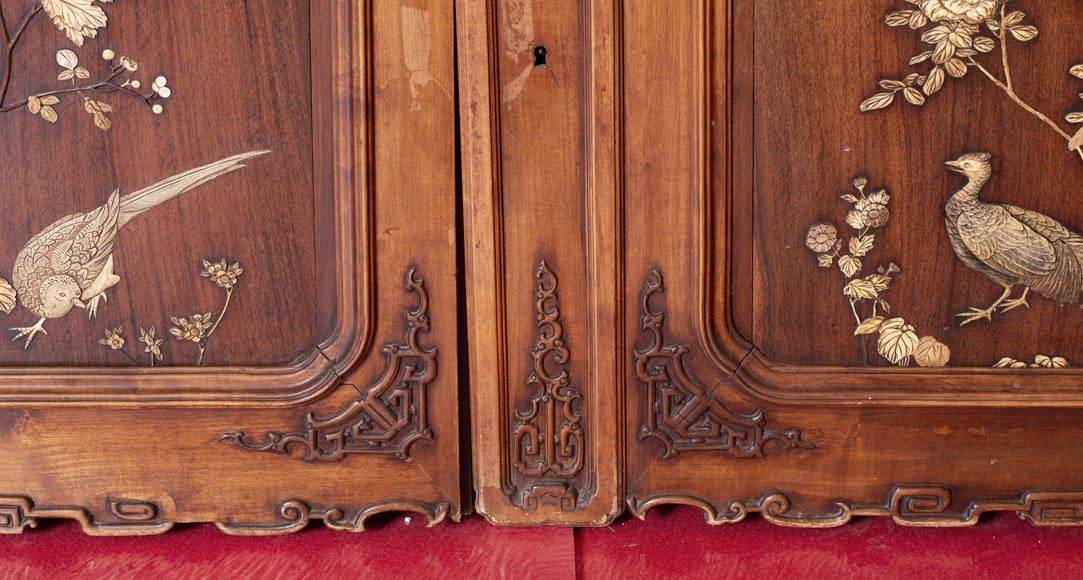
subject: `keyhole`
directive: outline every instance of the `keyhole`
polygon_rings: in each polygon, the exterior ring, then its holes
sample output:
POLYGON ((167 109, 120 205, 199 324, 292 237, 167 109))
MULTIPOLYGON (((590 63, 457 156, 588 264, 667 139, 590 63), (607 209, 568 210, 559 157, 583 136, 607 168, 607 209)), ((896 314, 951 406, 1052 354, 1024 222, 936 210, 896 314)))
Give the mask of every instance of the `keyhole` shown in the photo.
POLYGON ((535 60, 534 63, 535 68, 546 68, 548 65, 547 59, 549 54, 549 51, 547 47, 540 45, 535 48, 533 52, 535 60))

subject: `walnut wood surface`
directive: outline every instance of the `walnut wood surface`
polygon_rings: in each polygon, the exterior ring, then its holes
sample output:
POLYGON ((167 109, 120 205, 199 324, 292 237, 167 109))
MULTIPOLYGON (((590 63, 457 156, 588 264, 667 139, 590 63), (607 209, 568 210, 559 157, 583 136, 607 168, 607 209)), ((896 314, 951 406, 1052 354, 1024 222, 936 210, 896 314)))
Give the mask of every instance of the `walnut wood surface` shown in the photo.
MULTIPOLYGON (((4 252, 63 212, 96 204, 116 187, 137 188, 197 164, 245 150, 270 147, 276 154, 151 213, 121 232, 116 251, 123 282, 92 324, 80 311, 56 324, 27 351, 1 344, 5 406, 0 415, 0 532, 18 532, 44 518, 74 518, 93 534, 157 533, 176 522, 215 521, 228 533, 267 534, 293 532, 316 520, 336 529, 359 529, 372 514, 392 510, 418 511, 433 523, 460 514, 455 194, 454 31, 451 4, 437 2, 283 3, 263 0, 215 8, 148 3, 108 4, 110 26, 80 52, 84 61, 96 59, 105 46, 141 48, 140 67, 164 67, 174 91, 163 116, 127 114, 118 101, 113 131, 102 134, 75 109, 53 126, 20 110, 0 116, 6 132, 3 179, 7 189, 27 192, 4 216, 4 252), (243 261, 246 272, 207 367, 122 368, 96 340, 105 319, 124 325, 129 341, 138 322, 205 299, 198 259, 222 255, 243 261), (238 446, 238 430, 249 443, 280 433, 300 433, 319 420, 324 425, 312 454, 293 445, 278 454, 238 446)), ((24 47, 54 75, 53 53, 67 41, 44 21, 24 47)))
MULTIPOLYGON (((246 274, 206 363, 213 365, 281 365, 309 352, 317 336, 312 101, 313 92, 309 66, 310 22, 306 3, 258 2, 249 6, 235 3, 214 11, 198 6, 132 4, 109 6, 110 25, 80 50, 81 64, 95 73, 107 64, 99 55, 108 46, 140 63, 135 79, 166 75, 174 93, 158 117, 136 99, 100 97, 114 105, 114 127, 107 133, 94 128, 77 95, 64 96, 55 126, 20 109, 1 115, 6 137, 0 144, 0 183, 12 204, 0 217, 0 270, 8 277, 20 247, 43 227, 68 214, 87 211, 101 205, 115 188, 126 194, 187 169, 244 151, 271 148, 275 155, 252 162, 250 168, 218 180, 143 215, 121 230, 115 246, 116 270, 122 279, 93 321, 80 311, 46 326, 50 334, 24 353, 21 341, 0 340, 0 365, 129 366, 131 362, 97 343, 106 328, 123 327, 129 339, 138 338, 138 327, 154 324, 164 334, 172 317, 215 310, 221 301, 220 290, 199 277, 202 259, 223 257, 243 264, 246 274)), ((32 23, 18 48, 10 94, 17 97, 56 87, 55 51, 74 47, 43 18, 32 23)), ((31 324, 33 315, 20 309, 4 317, 4 328, 31 324)), ((195 360, 181 344, 166 344, 166 351, 189 364, 195 360)), ((6 6, 12 20, 20 17, 30 3, 18 2, 6 6)))
MULTIPOLYGON (((965 152, 988 152, 994 155, 994 175, 983 193, 984 200, 1026 207, 1052 216, 1076 232, 1083 227, 1083 204, 1077 194, 1083 184, 1083 166, 1041 122, 1018 107, 977 71, 948 85, 920 108, 905 105, 863 114, 855 108, 883 78, 901 78, 912 70, 907 60, 922 50, 915 33, 883 26, 887 11, 907 8, 904 2, 827 3, 816 8, 816 25, 785 2, 757 2, 754 16, 739 25, 761 39, 778 36, 786 42, 756 42, 754 49, 739 56, 755 61, 754 106, 755 190, 735 191, 736 195, 752 195, 755 203, 755 343, 769 359, 784 364, 841 366, 880 365, 885 361, 846 332, 848 303, 837 299, 836 280, 807 268, 808 251, 793 234, 818 221, 835 219, 847 208, 836 196, 847 192, 851 178, 867 174, 874 188, 886 187, 893 195, 893 222, 878 235, 877 260, 897 262, 904 270, 889 294, 897 313, 952 347, 952 366, 989 367, 1004 356, 1032 360, 1035 354, 1057 354, 1071 359, 1083 356, 1076 335, 1082 313, 1076 305, 1062 305, 1036 296, 1028 308, 960 328, 955 313, 993 302, 1003 289, 964 266, 953 254, 943 227, 944 204, 966 181, 943 166, 965 152)), ((1073 41, 1080 27, 1080 2, 1030 2, 1009 5, 1040 25, 1040 37, 1032 43, 1011 45, 1011 69, 1019 95, 1069 130, 1063 116, 1078 106, 1079 80, 1065 73, 1081 56, 1073 41)))
MULTIPOLYGON (((505 442, 515 421, 507 410, 523 397, 521 378, 534 326, 524 270, 540 258, 615 244, 618 293, 602 282, 588 285, 588 296, 561 293, 565 313, 598 303, 617 309, 621 373, 585 384, 585 398, 611 397, 618 403, 625 431, 611 442, 624 456, 618 485, 635 514, 665 502, 699 506, 711 523, 731 522, 756 512, 781 525, 826 527, 863 515, 890 516, 903 525, 973 525, 989 511, 1018 511, 1037 525, 1077 524, 1083 497, 1074 427, 1080 402, 1076 371, 989 370, 1002 355, 1028 359, 1043 352, 1072 357, 1075 309, 1033 298, 1029 308, 959 330, 954 313, 991 302, 1001 289, 956 261, 943 230, 943 204, 964 182, 942 165, 968 151, 991 151, 998 160, 989 198, 1046 212, 1078 230, 1072 214, 1083 168, 1046 129, 972 72, 918 110, 905 105, 865 115, 857 107, 882 78, 902 78, 917 38, 882 25, 887 12, 913 7, 901 2, 831 2, 798 8, 783 2, 721 1, 593 3, 572 29, 570 7, 511 0, 463 3, 460 38, 464 131, 464 191, 470 252, 475 476, 480 511, 499 522, 537 523, 536 515, 511 506, 515 491, 506 478, 515 455, 505 442), (890 299, 908 318, 953 347, 952 369, 894 369, 880 363, 853 333, 853 322, 836 273, 820 271, 803 242, 808 226, 846 211, 839 197, 860 174, 892 192, 894 214, 876 255, 903 267, 890 299), (608 237, 608 222, 585 221, 572 236, 561 232, 596 192, 581 190, 579 171, 597 161, 591 147, 614 144, 618 170, 615 231, 608 237), (497 104, 518 71, 508 46, 543 46, 554 56, 576 51, 574 70, 588 75, 612 57, 618 92, 613 97, 557 66, 532 70, 513 101, 497 104), (615 133, 604 141, 579 126, 582 106, 611 99, 619 112, 615 133), (584 41, 597 38, 596 18, 613 8, 613 48, 584 41), (533 38, 500 18, 533 10, 533 38), (532 172, 562 158, 559 171, 532 172), (579 94, 572 102, 561 92, 567 86, 579 94)), ((1016 84, 1039 109, 1067 113, 1078 91, 1065 72, 1080 57, 1071 44, 1079 10, 1070 3, 1028 3, 1017 6, 1042 24, 1038 42, 1012 50, 1016 84)), ((600 343, 577 344, 570 340, 572 367, 600 343)), ((572 513, 550 522, 597 524, 590 516, 572 513)), ((575 277, 559 270, 562 287, 579 284, 575 277)), ((586 117, 590 128, 606 127, 606 118, 586 117)))

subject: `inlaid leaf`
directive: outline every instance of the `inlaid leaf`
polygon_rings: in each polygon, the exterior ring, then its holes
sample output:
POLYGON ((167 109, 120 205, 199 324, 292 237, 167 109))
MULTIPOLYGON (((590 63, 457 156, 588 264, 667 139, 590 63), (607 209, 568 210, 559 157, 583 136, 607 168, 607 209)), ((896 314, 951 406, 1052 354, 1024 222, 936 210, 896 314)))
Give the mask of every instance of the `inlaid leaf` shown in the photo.
POLYGON ((913 327, 906 324, 903 318, 895 318, 884 322, 881 326, 878 344, 878 353, 893 364, 901 366, 907 366, 909 359, 913 354, 919 339, 913 327))
POLYGON ((75 52, 69 49, 62 49, 56 53, 56 61, 60 67, 70 70, 74 70, 78 66, 79 60, 75 52))
POLYGON ((927 61, 931 57, 933 53, 932 51, 925 51, 911 58, 909 62, 911 66, 927 61))
POLYGON ((913 357, 916 364, 921 367, 943 367, 947 365, 950 360, 950 350, 947 346, 930 336, 925 336, 920 339, 916 347, 914 348, 913 357))
POLYGON ((948 74, 955 78, 962 78, 968 73, 968 68, 964 62, 957 58, 954 58, 945 63, 945 69, 948 74))
POLYGON ((866 112, 885 108, 891 105, 895 98, 895 92, 882 92, 884 93, 879 93, 861 103, 860 108, 861 112, 866 112))
POLYGON ((874 300, 878 298, 878 293, 873 284, 865 280, 859 279, 852 280, 843 288, 843 294, 855 300, 874 300))
POLYGON ((832 268, 834 261, 834 256, 831 254, 823 254, 818 257, 818 263, 820 267, 825 268, 832 268))
POLYGON ((925 104, 926 98, 922 93, 922 92, 916 89, 908 87, 903 92, 906 101, 915 106, 921 106, 925 104))
POLYGON ((1078 78, 1083 79, 1083 64, 1079 64, 1074 66, 1070 69, 1069 74, 1078 78))
POLYGON ((875 334, 880 329, 884 319, 883 317, 872 317, 864 321, 855 329, 854 334, 856 336, 875 334))
POLYGON ((939 66, 943 64, 955 56, 956 46, 949 41, 945 40, 937 44, 933 52, 932 61, 939 66))
POLYGON ((913 10, 902 10, 894 12, 887 15, 884 22, 889 26, 895 27, 908 26, 910 23, 913 12, 913 10))
POLYGON ((994 364, 992 368, 1011 368, 1015 369, 1022 368, 1026 368, 1027 364, 1009 357, 1004 357, 994 364))
POLYGON ((840 270, 847 278, 851 278, 860 271, 862 264, 860 260, 848 255, 846 255, 839 258, 838 266, 840 270))
POLYGON ((1020 41, 1025 42, 1032 40, 1038 36, 1038 29, 1033 26, 1016 26, 1008 29, 1014 38, 1020 41))
POLYGON ((58 116, 55 110, 50 106, 42 106, 40 112, 40 116, 47 121, 51 123, 56 123, 58 119, 58 116))
POLYGON ((872 250, 874 246, 875 234, 868 234, 870 235, 854 237, 850 239, 849 246, 850 254, 856 257, 862 257, 868 254, 868 252, 872 250))
POLYGON ((945 76, 944 69, 939 66, 937 66, 929 73, 928 78, 922 89, 926 95, 932 95, 941 89, 945 80, 945 76))
POLYGON ((1067 115, 1066 118, 1067 121, 1074 124, 1083 123, 1083 112, 1075 112, 1067 115))
POLYGON ((986 37, 979 37, 974 39, 973 48, 980 52, 985 53, 993 51, 996 47, 995 41, 993 39, 986 37))
POLYGON ((1014 26, 1022 22, 1025 17, 1025 13, 1018 11, 1013 11, 1006 16, 1002 24, 1009 27, 1014 26))
POLYGON ((91 99, 85 97, 84 102, 85 110, 92 115, 95 125, 104 131, 108 131, 111 127, 111 121, 105 113, 112 112, 112 107, 105 103, 91 99))
POLYGON ((1069 150, 1074 150, 1083 147, 1083 128, 1081 128, 1073 137, 1070 141, 1068 146, 1069 150))

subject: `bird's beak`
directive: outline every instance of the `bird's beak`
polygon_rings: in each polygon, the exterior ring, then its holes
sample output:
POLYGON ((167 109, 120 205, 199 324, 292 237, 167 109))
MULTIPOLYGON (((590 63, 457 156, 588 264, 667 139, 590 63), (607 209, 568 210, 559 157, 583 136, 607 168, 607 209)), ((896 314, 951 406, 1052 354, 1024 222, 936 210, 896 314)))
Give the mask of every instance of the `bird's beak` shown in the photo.
POLYGON ((961 164, 957 161, 949 161, 945 163, 945 164, 948 169, 952 171, 961 172, 962 168, 961 164))
POLYGON ((86 304, 80 299, 76 297, 73 301, 74 306, 79 308, 84 309, 86 308, 86 304))

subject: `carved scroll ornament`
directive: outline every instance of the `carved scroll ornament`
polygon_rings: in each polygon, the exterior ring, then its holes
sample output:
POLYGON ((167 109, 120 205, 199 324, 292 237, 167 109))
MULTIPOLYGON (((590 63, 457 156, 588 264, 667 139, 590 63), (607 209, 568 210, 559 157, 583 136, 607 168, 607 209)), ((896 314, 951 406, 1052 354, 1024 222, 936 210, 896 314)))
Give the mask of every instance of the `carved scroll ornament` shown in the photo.
POLYGON ((265 435, 263 441, 252 442, 246 439, 243 430, 221 434, 219 441, 232 444, 242 449, 298 456, 305 461, 339 461, 351 454, 378 454, 391 455, 399 459, 408 459, 412 445, 421 440, 433 441, 434 435, 428 424, 426 398, 428 387, 437 377, 437 348, 427 349, 419 344, 419 335, 431 328, 428 313, 429 300, 423 279, 416 277, 416 268, 410 268, 407 274, 406 291, 415 293, 419 301, 417 308, 406 312, 406 340, 403 344, 389 343, 382 348, 387 360, 383 375, 349 405, 330 417, 320 417, 310 412, 304 417, 304 431, 292 433, 271 432, 265 435))
POLYGON ((528 485, 517 491, 513 497, 519 507, 527 511, 537 511, 540 507, 554 508, 560 511, 576 511, 578 491, 568 482, 581 471, 584 463, 584 437, 579 406, 582 398, 581 390, 573 386, 568 369, 570 351, 565 338, 557 291, 558 279, 543 259, 536 269, 536 306, 538 334, 531 352, 533 370, 526 383, 535 389, 528 409, 515 411, 516 422, 512 430, 512 464, 518 473, 529 481, 528 485))
POLYGON ((685 370, 683 359, 688 347, 665 345, 664 329, 665 313, 654 310, 651 303, 653 297, 664 292, 663 274, 655 268, 648 279, 642 297, 642 327, 648 338, 647 346, 635 351, 636 374, 646 389, 644 425, 640 428, 640 439, 654 438, 663 444, 662 458, 673 457, 684 451, 717 451, 733 457, 763 457, 770 445, 780 449, 815 448, 812 443, 804 439, 800 431, 795 429, 771 429, 762 411, 743 414, 730 409, 697 383, 685 370))

